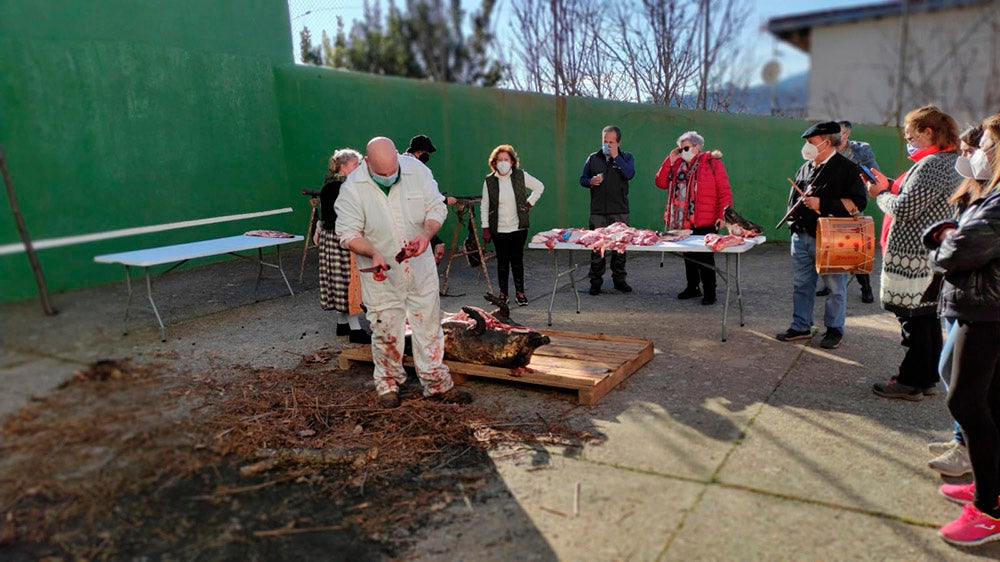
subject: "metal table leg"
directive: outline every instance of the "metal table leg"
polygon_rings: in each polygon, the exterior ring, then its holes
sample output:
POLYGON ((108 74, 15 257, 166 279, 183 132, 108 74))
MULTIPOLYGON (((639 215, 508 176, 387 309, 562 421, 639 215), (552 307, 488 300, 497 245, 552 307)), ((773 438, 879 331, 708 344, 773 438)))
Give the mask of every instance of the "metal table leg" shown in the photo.
POLYGON ((730 254, 725 253, 726 263, 725 271, 723 279, 726 285, 726 293, 722 323, 722 340, 723 342, 727 341, 727 323, 728 311, 730 300, 730 286, 731 286, 729 274, 730 266, 730 254))
POLYGON ((130 273, 130 266, 125 265, 125 272, 127 289, 128 293, 124 324, 124 330, 123 335, 127 335, 129 333, 129 329, 130 307, 132 302, 133 292, 130 273))
POLYGON ((742 254, 737 253, 736 256, 736 279, 735 277, 737 299, 740 316, 740 325, 741 327, 745 326, 741 285, 740 279, 741 275, 741 258, 742 254))
POLYGON ((579 314, 581 310, 581 303, 575 279, 573 274, 578 267, 575 263, 573 257, 573 251, 567 250, 568 260, 568 269, 563 272, 559 272, 558 257, 558 250, 553 250, 554 262, 554 275, 553 288, 550 297, 550 301, 547 313, 548 315, 547 320, 548 326, 552 327, 552 310, 554 303, 554 298, 559 286, 559 279, 563 276, 568 275, 570 280, 570 285, 575 294, 577 305, 576 312, 579 314))
POLYGON ((151 278, 149 272, 149 267, 145 267, 145 273, 148 299, 161 329, 161 341, 166 342, 166 329, 153 299, 151 287, 151 278))
MULTIPOLYGON (((276 252, 277 264, 267 262, 263 260, 263 249, 258 247, 258 257, 257 261, 258 267, 258 276, 255 284, 254 295, 256 295, 261 280, 264 266, 270 267, 278 270, 288 289, 291 296, 294 296, 294 292, 291 287, 286 275, 282 268, 280 250, 280 245, 275 246, 276 252)), ((246 257, 231 251, 230 255, 240 258, 246 257)))

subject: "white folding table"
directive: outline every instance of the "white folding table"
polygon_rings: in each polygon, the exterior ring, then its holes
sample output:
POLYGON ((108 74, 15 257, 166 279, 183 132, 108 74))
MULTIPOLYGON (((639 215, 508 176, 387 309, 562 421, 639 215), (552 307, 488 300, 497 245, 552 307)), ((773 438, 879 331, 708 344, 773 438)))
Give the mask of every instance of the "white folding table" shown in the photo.
MULTIPOLYGON (((723 254, 726 258, 725 270, 716 268, 726 286, 722 323, 722 341, 727 341, 727 323, 730 300, 730 287, 735 284, 737 301, 739 308, 740 326, 744 325, 742 294, 740 283, 740 267, 742 254, 767 240, 765 236, 757 236, 740 245, 729 247, 714 253, 723 254), (730 257, 736 255, 735 276, 730 274, 730 257)), ((576 312, 580 313, 580 297, 573 274, 579 266, 574 260, 574 252, 585 251, 591 253, 591 248, 575 243, 559 242, 552 249, 555 276, 548 311, 548 326, 552 326, 552 311, 555 295, 559 287, 559 279, 564 276, 569 276, 570 286, 575 294, 577 305, 576 312), (568 269, 560 270, 559 251, 565 251, 568 256, 568 269)), ((683 258, 683 252, 714 252, 704 244, 704 235, 693 235, 683 240, 671 242, 662 242, 649 246, 638 246, 630 245, 626 247, 626 252, 660 252, 661 256, 666 253, 678 255, 683 258)), ((544 243, 529 243, 528 248, 550 250, 544 243)))
POLYGON ((280 249, 281 245, 302 241, 304 236, 298 235, 287 238, 275 238, 241 235, 195 242, 95 256, 94 261, 98 263, 120 264, 124 265, 128 293, 125 316, 125 335, 129 328, 129 315, 133 294, 130 267, 144 267, 148 299, 161 331, 161 340, 166 342, 166 330, 152 295, 150 267, 170 263, 175 264, 160 274, 174 270, 192 259, 227 254, 246 259, 251 259, 236 252, 257 250, 258 274, 254 291, 256 295, 265 266, 278 269, 291 295, 294 293, 281 266, 280 249), (263 261, 263 248, 276 247, 277 264, 263 261))

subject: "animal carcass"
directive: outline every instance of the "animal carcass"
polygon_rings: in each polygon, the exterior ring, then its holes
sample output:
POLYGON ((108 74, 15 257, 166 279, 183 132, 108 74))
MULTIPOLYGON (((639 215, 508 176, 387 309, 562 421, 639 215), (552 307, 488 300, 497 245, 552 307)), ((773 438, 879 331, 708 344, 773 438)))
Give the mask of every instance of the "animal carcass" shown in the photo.
POLYGON ((445 339, 445 359, 468 363, 513 368, 518 368, 527 366, 535 349, 550 342, 550 338, 529 328, 512 323, 503 312, 504 305, 495 314, 476 307, 464 306, 462 311, 445 319, 442 323, 445 339))

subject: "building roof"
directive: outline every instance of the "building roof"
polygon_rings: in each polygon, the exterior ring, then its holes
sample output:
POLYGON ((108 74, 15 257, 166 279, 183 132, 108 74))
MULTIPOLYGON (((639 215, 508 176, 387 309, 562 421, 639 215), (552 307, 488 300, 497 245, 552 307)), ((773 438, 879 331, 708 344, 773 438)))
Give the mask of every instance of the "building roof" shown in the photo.
MULTIPOLYGON (((787 42, 805 52, 809 53, 811 32, 813 27, 855 23, 855 22, 900 16, 903 12, 903 3, 899 1, 893 1, 829 10, 824 10, 768 19, 766 26, 767 30, 780 40, 787 42)), ((972 7, 990 3, 993 0, 911 0, 907 2, 909 12, 928 12, 951 9, 972 7)))

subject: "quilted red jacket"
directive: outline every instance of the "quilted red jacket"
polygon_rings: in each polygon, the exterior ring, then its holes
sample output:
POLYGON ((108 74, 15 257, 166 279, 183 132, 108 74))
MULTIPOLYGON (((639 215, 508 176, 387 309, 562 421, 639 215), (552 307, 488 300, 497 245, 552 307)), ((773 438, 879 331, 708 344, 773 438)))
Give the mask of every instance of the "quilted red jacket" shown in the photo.
MULTIPOLYGON (((732 205, 732 194, 727 173, 721 159, 721 153, 701 151, 693 162, 697 161, 696 178, 697 186, 693 217, 687 216, 692 227, 701 227, 714 226, 717 220, 723 218, 724 207, 732 205)), ((667 190, 668 200, 668 208, 672 203, 676 173, 683 160, 678 158, 674 165, 670 165, 669 157, 666 157, 656 175, 654 182, 657 187, 667 190)))

